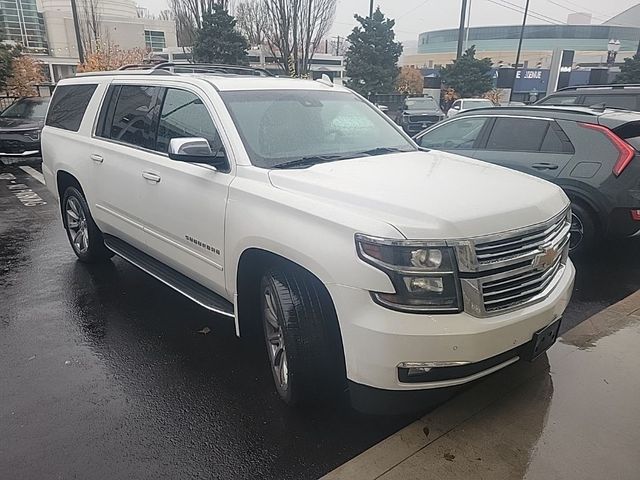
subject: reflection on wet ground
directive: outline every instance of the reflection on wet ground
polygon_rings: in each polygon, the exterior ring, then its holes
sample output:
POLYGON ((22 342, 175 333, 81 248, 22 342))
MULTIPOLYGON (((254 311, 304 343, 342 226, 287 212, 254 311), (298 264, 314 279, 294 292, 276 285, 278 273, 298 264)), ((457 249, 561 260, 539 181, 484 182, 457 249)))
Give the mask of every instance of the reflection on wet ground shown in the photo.
MULTIPOLYGON (((49 203, 27 208, 0 185, 0 417, 0 438, 12 440, 0 443, 0 465, 10 478, 254 478, 301 479, 318 477, 411 422, 416 417, 386 418, 361 416, 346 409, 291 410, 282 405, 273 390, 262 342, 235 338, 232 322, 211 315, 118 258, 104 266, 87 266, 76 262, 61 227, 57 206, 44 187, 16 169, 10 170, 49 203), (197 333, 205 325, 212 330, 207 336, 197 333)), ((580 265, 576 300, 568 310, 564 327, 617 300, 640 279, 638 260, 616 250, 605 261, 580 265), (589 268, 598 271, 593 282, 588 276, 589 268)))

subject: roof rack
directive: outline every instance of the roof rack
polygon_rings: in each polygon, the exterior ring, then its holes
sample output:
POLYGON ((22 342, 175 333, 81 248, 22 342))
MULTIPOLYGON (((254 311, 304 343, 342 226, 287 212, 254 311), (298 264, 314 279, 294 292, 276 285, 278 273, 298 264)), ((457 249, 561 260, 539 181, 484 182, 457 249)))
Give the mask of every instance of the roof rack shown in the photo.
POLYGON ((77 74, 77 76, 111 75, 121 73, 132 74, 155 75, 171 75, 185 73, 199 73, 225 75, 259 76, 266 77, 273 77, 273 74, 264 69, 238 65, 231 65, 200 63, 178 62, 163 62, 152 64, 128 64, 121 67, 114 71, 85 72, 77 74))
POLYGON ((564 91, 574 91, 584 89, 606 89, 621 90, 627 88, 640 88, 640 84, 605 84, 603 85, 582 85, 565 87, 557 90, 557 92, 564 91))
POLYGON ((240 65, 233 65, 206 63, 180 62, 162 62, 155 64, 129 65, 122 66, 119 70, 133 70, 137 69, 144 70, 150 70, 151 74, 158 73, 163 71, 173 73, 213 73, 237 75, 262 76, 274 76, 265 69, 240 65))
POLYGON ((476 112, 480 110, 498 112, 506 112, 521 111, 523 110, 531 112, 559 112, 595 116, 601 113, 587 106, 566 106, 539 105, 526 105, 522 106, 508 106, 486 107, 481 107, 459 113, 455 118, 468 112, 476 112))

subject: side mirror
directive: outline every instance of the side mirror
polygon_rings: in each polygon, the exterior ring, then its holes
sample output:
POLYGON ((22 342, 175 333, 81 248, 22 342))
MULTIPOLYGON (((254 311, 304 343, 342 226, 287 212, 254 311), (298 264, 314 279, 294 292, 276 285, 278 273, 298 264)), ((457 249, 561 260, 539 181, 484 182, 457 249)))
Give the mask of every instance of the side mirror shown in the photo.
POLYGON ((211 165, 217 168, 227 166, 227 160, 222 145, 217 152, 213 152, 209 143, 205 138, 195 137, 186 137, 182 138, 172 138, 169 143, 168 150, 168 157, 173 160, 191 163, 201 163, 211 165))

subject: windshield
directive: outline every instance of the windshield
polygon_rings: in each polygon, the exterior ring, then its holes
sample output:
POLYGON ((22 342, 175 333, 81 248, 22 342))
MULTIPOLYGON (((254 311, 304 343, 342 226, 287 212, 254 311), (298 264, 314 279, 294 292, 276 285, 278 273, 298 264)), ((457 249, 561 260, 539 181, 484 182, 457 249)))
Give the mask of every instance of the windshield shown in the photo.
POLYGON ((7 117, 25 119, 44 119, 50 99, 48 98, 25 98, 18 100, 1 113, 0 116, 7 117))
POLYGON ((489 100, 477 99, 479 100, 464 100, 464 108, 467 109, 479 108, 488 107, 492 107, 495 105, 489 100))
POLYGON ((294 161, 322 157, 322 160, 351 158, 372 154, 381 154, 387 151, 415 151, 416 147, 391 125, 384 115, 350 92, 342 92, 314 90, 261 90, 257 91, 233 91, 220 93, 230 112, 253 165, 264 168, 270 168, 294 161))
POLYGON ((405 101, 405 108, 408 110, 437 110, 440 109, 433 98, 410 98, 405 101))

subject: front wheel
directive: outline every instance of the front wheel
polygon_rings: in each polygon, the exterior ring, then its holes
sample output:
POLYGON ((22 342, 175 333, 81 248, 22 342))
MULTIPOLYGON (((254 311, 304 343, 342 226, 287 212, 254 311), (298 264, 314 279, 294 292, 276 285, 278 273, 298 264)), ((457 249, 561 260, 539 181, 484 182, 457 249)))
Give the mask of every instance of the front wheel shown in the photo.
POLYGON ((339 393, 341 385, 345 385, 345 378, 342 357, 342 349, 335 310, 327 291, 319 280, 300 268, 293 266, 271 269, 263 275, 261 282, 261 307, 262 321, 268 356, 277 392, 288 405, 311 403, 321 398, 334 397, 339 393))
POLYGON ((113 254, 105 247, 102 235, 92 218, 86 201, 83 194, 76 187, 69 187, 65 190, 62 200, 62 213, 64 226, 70 243, 74 252, 80 261, 87 263, 93 263, 109 259, 113 254))

